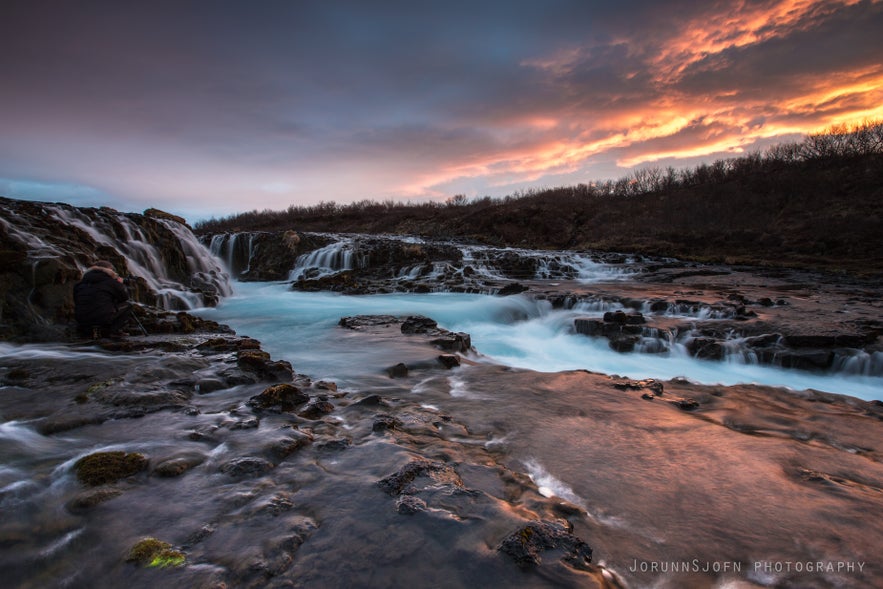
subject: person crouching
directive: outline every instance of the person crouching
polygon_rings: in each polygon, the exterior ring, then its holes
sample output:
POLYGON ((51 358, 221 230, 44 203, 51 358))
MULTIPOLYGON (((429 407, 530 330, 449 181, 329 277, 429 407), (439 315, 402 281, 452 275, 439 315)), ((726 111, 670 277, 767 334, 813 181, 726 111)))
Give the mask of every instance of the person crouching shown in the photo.
POLYGON ((111 263, 103 260, 95 263, 84 274, 81 281, 74 286, 75 319, 78 325, 78 333, 85 337, 121 337, 128 335, 122 330, 129 318, 131 311, 128 303, 129 295, 121 277, 117 275, 111 263))

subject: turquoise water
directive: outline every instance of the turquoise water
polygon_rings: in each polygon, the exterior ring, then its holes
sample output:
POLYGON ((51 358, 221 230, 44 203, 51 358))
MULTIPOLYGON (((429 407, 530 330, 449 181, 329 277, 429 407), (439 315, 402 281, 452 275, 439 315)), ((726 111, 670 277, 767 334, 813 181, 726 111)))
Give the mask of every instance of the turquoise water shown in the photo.
POLYGON ((534 301, 522 296, 498 297, 483 295, 448 293, 348 296, 332 293, 308 293, 291 290, 283 283, 236 283, 234 295, 223 300, 217 308, 199 311, 202 316, 228 324, 241 334, 256 338, 275 356, 290 361, 298 372, 316 378, 327 378, 345 382, 376 372, 378 368, 396 363, 395 352, 380 346, 366 346, 348 342, 345 331, 336 325, 341 317, 368 314, 410 315, 419 314, 431 317, 447 330, 468 332, 478 353, 473 359, 546 372, 581 369, 639 379, 683 377, 699 383, 727 385, 749 383, 788 387, 797 390, 811 389, 853 396, 868 400, 882 398, 883 378, 840 374, 820 374, 747 363, 743 361, 707 361, 694 359, 676 345, 667 354, 619 353, 610 349, 605 339, 585 337, 571 332, 573 318, 593 314, 587 309, 559 310, 544 301, 534 301))

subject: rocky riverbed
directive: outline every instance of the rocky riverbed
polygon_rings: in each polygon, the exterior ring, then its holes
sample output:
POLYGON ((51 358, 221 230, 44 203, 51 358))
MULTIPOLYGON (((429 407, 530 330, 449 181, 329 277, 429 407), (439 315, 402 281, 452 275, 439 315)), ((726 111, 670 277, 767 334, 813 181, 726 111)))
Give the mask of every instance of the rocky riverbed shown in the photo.
POLYGON ((393 341, 411 350, 363 386, 340 390, 332 381, 315 382, 263 351, 257 341, 191 318, 189 333, 152 334, 124 340, 4 348, 2 363, 0 506, 0 571, 18 587, 151 587, 159 584, 198 587, 452 587, 507 586, 532 587, 705 586, 864 587, 883 582, 875 548, 883 541, 883 529, 871 515, 883 505, 881 454, 882 404, 835 395, 751 386, 702 386, 683 381, 638 381, 583 371, 545 374, 471 362, 468 335, 445 332, 426 317, 343 317, 340 329, 372 347, 393 341))

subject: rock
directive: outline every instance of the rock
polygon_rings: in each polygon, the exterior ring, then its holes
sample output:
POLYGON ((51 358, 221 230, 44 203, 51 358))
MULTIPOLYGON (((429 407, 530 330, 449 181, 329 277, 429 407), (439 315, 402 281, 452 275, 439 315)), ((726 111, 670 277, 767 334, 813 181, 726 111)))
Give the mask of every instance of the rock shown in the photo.
POLYGON ((410 515, 426 510, 427 506, 426 502, 419 498, 409 495, 401 495, 396 502, 396 509, 399 514, 410 515))
POLYGON ((690 398, 680 399, 673 402, 677 407, 685 411, 691 411, 696 409, 699 407, 699 403, 695 400, 690 398))
POLYGON ((66 339, 72 334, 73 314, 73 286, 92 263, 102 258, 112 263, 121 276, 136 275, 127 283, 133 302, 151 306, 164 306, 167 311, 184 308, 184 298, 196 298, 202 307, 215 303, 220 295, 229 293, 229 283, 220 265, 211 257, 198 255, 201 249, 195 237, 181 219, 154 209, 143 215, 119 212, 109 208, 80 208, 61 203, 44 203, 0 198, 0 247, 0 327, 0 338, 33 341, 54 341, 66 339), (137 275, 158 262, 163 265, 163 285, 169 288, 162 297, 150 286, 153 276, 137 275), (13 232, 4 227, 15 227, 13 232))
POLYGON ((163 460, 156 465, 153 470, 154 474, 161 477, 177 477, 204 462, 205 458, 204 454, 194 453, 188 453, 163 460))
POLYGON ((377 432, 383 432, 390 430, 398 429, 403 424, 400 420, 390 415, 380 415, 374 420, 372 427, 372 431, 377 432))
POLYGON ((436 338, 430 341, 433 345, 443 350, 450 352, 458 352, 463 353, 468 352, 471 348, 471 339, 470 335, 462 332, 455 333, 444 330, 438 330, 443 332, 441 337, 436 338))
POLYGON ((206 394, 227 388, 227 384, 221 380, 216 378, 202 378, 194 383, 194 391, 198 394, 206 394))
POLYGON ((434 485, 440 484, 452 486, 453 488, 462 489, 464 484, 452 467, 444 463, 418 459, 406 464, 397 472, 378 481, 378 486, 390 495, 412 494, 418 491, 413 482, 420 477, 428 477, 434 485))
POLYGON ((497 291, 496 295, 501 296, 507 296, 519 294, 530 289, 518 283, 511 283, 497 291))
POLYGON ((67 510, 73 513, 81 513, 98 505, 114 498, 122 494, 122 490, 108 487, 101 487, 88 490, 78 494, 66 504, 67 510))
POLYGON ((576 318, 574 321, 574 329, 577 333, 589 336, 602 336, 605 332, 604 321, 602 320, 590 318, 576 318))
POLYGON ((401 331, 404 334, 418 334, 427 333, 428 331, 437 329, 437 322, 430 318, 423 316, 409 316, 402 322, 401 331))
POLYGON ((223 473, 236 478, 256 477, 267 473, 273 469, 273 465, 266 460, 256 457, 242 457, 230 461, 222 465, 220 469, 223 473))
POLYGON ((295 429, 290 435, 280 437, 270 441, 264 445, 264 449, 265 453, 278 462, 286 458, 290 455, 298 450, 307 446, 313 441, 313 436, 295 429))
POLYGON ((130 562, 143 566, 164 568, 170 566, 184 566, 186 558, 183 552, 173 549, 171 545, 152 537, 148 537, 141 540, 132 547, 125 561, 130 562))
POLYGON ((443 354, 438 356, 438 360, 445 368, 450 369, 457 367, 461 365, 459 356, 452 354, 443 354))
POLYGON ((237 354, 237 361, 238 365, 242 370, 251 372, 266 380, 292 380, 295 375, 290 363, 286 361, 271 361, 269 353, 262 350, 248 350, 240 350, 237 354))
POLYGON ((258 395, 251 397, 247 403, 251 407, 261 410, 292 411, 297 407, 309 401, 309 396, 294 385, 286 383, 282 383, 268 387, 258 395))
POLYGON ((539 565, 542 561, 542 553, 549 550, 564 549, 562 560, 575 568, 586 569, 591 565, 592 549, 585 542, 572 534, 572 530, 558 522, 533 521, 509 535, 499 545, 498 550, 509 556, 518 564, 522 566, 539 565))
POLYGON ((73 467, 79 481, 88 486, 97 486, 113 482, 133 475, 146 469, 148 464, 147 458, 140 453, 127 453, 120 451, 113 452, 101 452, 88 455, 78 460, 73 467))
POLYGON ((408 376, 409 370, 407 366, 403 363, 399 363, 395 365, 390 367, 386 371, 390 378, 403 378, 408 376))
POLYGON ((828 369, 831 365, 835 354, 829 350, 794 350, 779 352, 776 356, 776 360, 783 368, 795 368, 809 370, 828 369))
POLYGON ((718 340, 712 338, 702 337, 691 338, 685 345, 689 353, 697 358, 719 360, 723 359, 724 353, 724 348, 718 340))
POLYGON ((334 406, 326 400, 322 399, 316 399, 304 408, 298 415, 299 416, 305 419, 312 420, 316 420, 325 415, 334 411, 334 406))
POLYGON ((635 335, 618 334, 620 335, 610 335, 608 344, 610 348, 617 352, 624 353, 633 351, 638 341, 640 341, 640 337, 635 335))
POLYGON ((383 406, 387 405, 386 401, 378 394, 371 394, 353 403, 353 406, 368 406, 370 407, 383 406))

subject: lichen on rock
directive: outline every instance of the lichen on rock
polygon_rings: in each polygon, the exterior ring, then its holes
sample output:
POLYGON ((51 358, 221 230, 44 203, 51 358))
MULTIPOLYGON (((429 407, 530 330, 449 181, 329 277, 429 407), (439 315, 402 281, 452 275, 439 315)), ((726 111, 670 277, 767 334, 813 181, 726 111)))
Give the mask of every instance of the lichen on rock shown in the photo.
POLYGON ((97 486, 113 482, 133 475, 147 468, 148 460, 144 455, 137 453, 128 453, 121 451, 101 452, 88 455, 78 460, 73 466, 79 481, 88 486, 97 486))
POLYGON ((183 566, 186 561, 186 557, 183 552, 173 549, 171 545, 152 537, 148 537, 141 540, 132 547, 126 559, 127 562, 132 562, 138 565, 148 567, 157 567, 161 568, 183 566))

